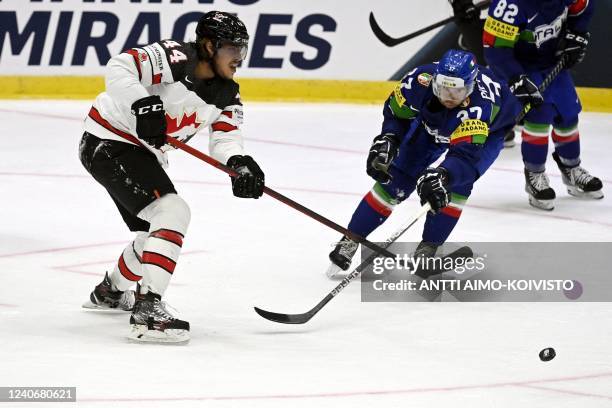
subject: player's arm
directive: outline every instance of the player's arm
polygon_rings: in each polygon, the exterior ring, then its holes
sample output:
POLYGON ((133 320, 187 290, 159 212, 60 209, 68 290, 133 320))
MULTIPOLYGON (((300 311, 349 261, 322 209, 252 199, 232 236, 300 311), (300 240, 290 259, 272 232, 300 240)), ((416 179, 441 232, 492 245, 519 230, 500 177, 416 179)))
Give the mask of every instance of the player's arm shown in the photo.
POLYGON ((487 63, 495 73, 503 79, 509 82, 525 73, 523 66, 516 59, 514 53, 514 48, 520 37, 520 32, 527 22, 527 18, 515 0, 493 0, 488 10, 488 14, 484 24, 483 39, 484 55, 487 63))
POLYGON ((425 88, 418 90, 413 87, 416 80, 422 75, 430 79, 430 74, 417 74, 418 68, 406 75, 386 100, 383 110, 383 121, 381 133, 374 138, 367 160, 366 167, 367 174, 381 183, 387 183, 391 180, 391 176, 388 172, 388 168, 398 153, 399 147, 409 128, 413 119, 417 117, 418 111, 413 104, 421 98, 425 88))
POLYGON ((240 127, 243 122, 243 108, 237 87, 236 93, 229 105, 224 107, 217 118, 211 125, 211 131, 209 145, 209 151, 213 157, 235 170, 239 175, 231 178, 233 195, 244 198, 259 198, 263 193, 265 178, 263 171, 252 157, 244 154, 243 145, 243 140, 240 127))
POLYGON ((223 107, 218 116, 212 124, 210 130, 209 151, 213 157, 223 163, 227 163, 229 158, 235 155, 244 155, 242 134, 240 127, 243 122, 243 106, 240 99, 239 93, 236 93, 232 100, 227 106, 223 107))
POLYGON ((485 105, 460 112, 461 119, 450 137, 450 144, 448 152, 444 160, 439 166, 447 170, 448 184, 451 188, 455 186, 473 183, 480 175, 476 165, 480 159, 483 146, 487 139, 489 134, 490 124, 494 118, 494 113, 491 105, 487 106, 485 105))
POLYGON ((165 112, 161 98, 157 95, 151 95, 146 87, 164 82, 171 83, 175 81, 175 76, 180 74, 188 58, 182 44, 171 40, 166 40, 139 48, 134 48, 126 51, 110 59, 106 67, 105 83, 107 92, 120 109, 130 110, 136 119, 136 133, 138 137, 154 147, 159 148, 165 144, 166 136, 166 125, 165 112))
POLYGON ((514 95, 524 104, 530 103, 533 107, 543 103, 543 97, 539 91, 537 86, 525 73, 525 69, 515 57, 514 48, 516 44, 520 39, 521 31, 526 25, 527 21, 530 17, 525 14, 516 0, 494 0, 489 8, 488 15, 484 27, 483 36, 484 56, 491 69, 502 79, 507 82, 514 95))
POLYGON ((184 44, 171 40, 164 40, 139 48, 132 48, 110 59, 107 65, 106 80, 106 92, 117 102, 121 102, 129 106, 139 99, 150 95, 146 88, 156 84, 176 82, 175 77, 180 77, 189 58, 189 53, 184 44))
POLYGON ((565 58, 566 64, 566 68, 570 68, 579 63, 584 59, 589 42, 590 36, 588 29, 589 24, 594 12, 594 0, 575 0, 568 8, 568 20, 563 32, 561 34, 557 49, 556 56, 565 58))
POLYGON ((588 32, 590 22, 593 16, 595 5, 594 6, 595 0, 574 0, 574 2, 569 6, 568 13, 567 27, 572 30, 579 32, 588 32))
MULTIPOLYGON (((417 192, 421 200, 421 204, 430 203, 432 213, 439 213, 450 202, 450 192, 454 186, 464 185, 473 183, 480 175, 476 166, 480 158, 483 146, 488 136, 489 128, 488 123, 478 117, 471 116, 460 122, 451 136, 450 146, 444 161, 436 168, 427 168, 417 180, 417 192)), ((468 111, 464 111, 466 116, 468 111)))

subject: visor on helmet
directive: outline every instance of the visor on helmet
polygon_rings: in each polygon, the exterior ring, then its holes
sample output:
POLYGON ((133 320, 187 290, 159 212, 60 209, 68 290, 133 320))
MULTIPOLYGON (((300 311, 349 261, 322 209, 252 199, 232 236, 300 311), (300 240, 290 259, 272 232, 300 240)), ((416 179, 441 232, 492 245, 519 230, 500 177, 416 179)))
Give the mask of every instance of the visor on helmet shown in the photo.
POLYGON ((448 76, 441 74, 435 74, 432 83, 432 88, 434 95, 443 101, 450 101, 458 103, 462 102, 472 93, 474 86, 474 82, 466 84, 464 80, 460 78, 448 76))
POLYGON ((229 57, 241 60, 244 60, 246 57, 248 49, 248 45, 246 41, 242 42, 237 42, 224 41, 222 40, 217 42, 216 47, 218 55, 225 55, 229 57))

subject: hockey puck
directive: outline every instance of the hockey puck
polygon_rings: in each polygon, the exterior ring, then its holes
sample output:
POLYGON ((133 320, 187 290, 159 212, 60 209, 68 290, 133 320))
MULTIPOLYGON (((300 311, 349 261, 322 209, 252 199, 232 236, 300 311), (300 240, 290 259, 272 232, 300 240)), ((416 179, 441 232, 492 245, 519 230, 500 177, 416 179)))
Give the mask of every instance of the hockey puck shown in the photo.
POLYGON ((540 351, 539 356, 540 360, 546 362, 552 360, 556 355, 556 353, 554 349, 549 347, 544 349, 540 351))

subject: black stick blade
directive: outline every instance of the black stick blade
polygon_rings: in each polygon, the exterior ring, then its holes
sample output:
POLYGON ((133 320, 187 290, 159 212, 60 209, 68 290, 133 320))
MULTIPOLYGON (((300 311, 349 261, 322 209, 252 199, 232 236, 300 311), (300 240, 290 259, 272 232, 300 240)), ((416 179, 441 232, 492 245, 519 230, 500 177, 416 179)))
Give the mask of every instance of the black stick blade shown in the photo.
POLYGON ((380 41, 385 45, 389 47, 393 47, 401 42, 397 42, 397 39, 391 37, 385 33, 376 21, 374 16, 371 11, 369 17, 369 22, 371 29, 374 34, 378 39, 380 41))
POLYGON ((255 312, 265 319, 279 323, 288 324, 303 324, 309 321, 312 316, 310 313, 294 314, 287 314, 271 312, 261 309, 257 307, 254 307, 255 312))

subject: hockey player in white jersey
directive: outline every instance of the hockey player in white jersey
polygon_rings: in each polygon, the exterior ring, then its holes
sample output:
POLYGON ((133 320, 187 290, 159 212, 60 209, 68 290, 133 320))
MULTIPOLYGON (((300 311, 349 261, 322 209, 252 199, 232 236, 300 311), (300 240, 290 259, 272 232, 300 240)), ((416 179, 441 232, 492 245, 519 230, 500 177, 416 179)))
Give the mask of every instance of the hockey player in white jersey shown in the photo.
POLYGON ((111 59, 107 65, 106 90, 97 97, 85 122, 85 131, 80 144, 80 160, 89 173, 107 190, 128 227, 136 233, 136 237, 123 251, 112 273, 96 286, 84 308, 113 308, 131 311, 129 338, 136 341, 153 342, 184 342, 189 340, 189 323, 175 317, 161 300, 173 274, 190 219, 190 208, 178 194, 164 169, 167 165, 167 135, 186 142, 200 130, 210 129, 210 154, 239 173, 231 179, 233 195, 245 198, 260 198, 264 187, 264 174, 253 158, 244 154, 240 128, 243 118, 238 84, 232 80, 237 67, 245 57, 249 38, 246 27, 237 17, 225 12, 212 11, 203 15, 196 27, 196 42, 165 40, 140 48, 131 49, 111 59), (129 290, 138 281, 136 292, 129 290))

